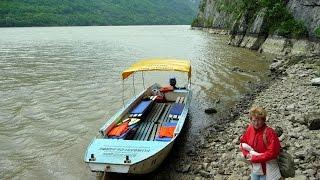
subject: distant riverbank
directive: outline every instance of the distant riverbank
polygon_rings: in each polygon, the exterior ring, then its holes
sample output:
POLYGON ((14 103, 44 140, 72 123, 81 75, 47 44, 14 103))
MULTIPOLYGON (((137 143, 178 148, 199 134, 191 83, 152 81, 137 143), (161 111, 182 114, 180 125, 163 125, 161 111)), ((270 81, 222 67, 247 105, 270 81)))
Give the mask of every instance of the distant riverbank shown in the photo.
POLYGON ((1 15, 0 18, 0 27, 23 27, 66 26, 100 26, 123 25, 171 25, 190 24, 197 13, 197 9, 199 0, 191 1, 178 0, 168 1, 133 0, 131 1, 122 0, 114 1, 105 1, 97 0, 87 1, 83 0, 65 1, 59 1, 59 3, 53 0, 35 1, 12 1, 4 0, 0 2, 1 15))

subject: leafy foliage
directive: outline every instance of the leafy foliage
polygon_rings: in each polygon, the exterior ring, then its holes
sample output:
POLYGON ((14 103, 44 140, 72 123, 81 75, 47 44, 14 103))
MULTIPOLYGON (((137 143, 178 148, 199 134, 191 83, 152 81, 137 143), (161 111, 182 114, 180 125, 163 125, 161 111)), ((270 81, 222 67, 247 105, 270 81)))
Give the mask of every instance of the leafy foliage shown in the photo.
POLYGON ((230 14, 238 18, 245 14, 249 19, 249 23, 252 23, 254 19, 256 14, 262 9, 266 9, 266 16, 265 16, 268 26, 268 33, 272 33, 288 37, 298 38, 306 36, 307 30, 305 26, 302 22, 295 20, 293 16, 287 9, 284 0, 216 0, 216 6, 218 10, 230 14))
POLYGON ((22 0, 0 0, 0 27, 17 26, 48 26, 71 25, 131 25, 154 24, 190 24, 193 18, 196 14, 198 0, 194 1, 190 0, 89 0, 22 0))
POLYGON ((198 17, 194 19, 191 24, 192 27, 198 27, 202 25, 204 21, 203 22, 203 18, 199 17, 198 17))
POLYGON ((320 38, 320 26, 316 28, 315 31, 314 31, 317 38, 320 38))
POLYGON ((301 37, 306 36, 307 32, 307 30, 303 23, 294 19, 293 15, 288 11, 283 1, 279 0, 260 0, 261 6, 267 8, 266 18, 269 25, 269 33, 274 33, 283 36, 293 38, 297 38, 301 37))

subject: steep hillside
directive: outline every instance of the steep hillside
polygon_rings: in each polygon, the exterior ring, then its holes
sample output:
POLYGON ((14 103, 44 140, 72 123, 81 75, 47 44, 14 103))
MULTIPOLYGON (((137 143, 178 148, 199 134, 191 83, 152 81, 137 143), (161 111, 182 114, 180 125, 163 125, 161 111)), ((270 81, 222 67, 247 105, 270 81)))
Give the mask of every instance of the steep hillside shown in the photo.
POLYGON ((126 25, 171 24, 190 24, 192 20, 197 14, 199 0, 90 0, 35 0, 2 0, 0 3, 0 27, 21 26, 44 26, 77 25, 126 25))
POLYGON ((263 21, 264 29, 265 33, 292 38, 300 38, 304 37, 315 38, 320 38, 320 4, 318 0, 310 0, 302 2, 298 0, 203 0, 200 6, 198 15, 193 24, 194 26, 214 28, 226 28, 231 29, 236 22, 240 24, 243 19, 245 26, 243 30, 246 31, 246 27, 249 29, 257 24, 254 24, 256 19, 263 21))
POLYGON ((229 44, 236 46, 245 47, 250 49, 279 54, 290 54, 295 55, 310 54, 308 55, 320 54, 320 5, 319 0, 308 0, 304 1, 294 0, 202 0, 199 7, 199 12, 196 19, 195 18, 192 24, 193 27, 199 27, 229 30, 230 38, 229 44))

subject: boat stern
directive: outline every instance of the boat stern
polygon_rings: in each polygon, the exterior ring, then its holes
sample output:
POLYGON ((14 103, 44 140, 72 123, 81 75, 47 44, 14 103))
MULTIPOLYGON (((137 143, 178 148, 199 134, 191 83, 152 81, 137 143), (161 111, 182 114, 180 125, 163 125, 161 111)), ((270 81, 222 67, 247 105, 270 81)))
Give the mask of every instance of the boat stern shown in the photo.
POLYGON ((142 174, 150 172, 159 166, 163 160, 169 152, 173 143, 169 142, 149 141, 120 140, 116 139, 94 139, 88 147, 84 157, 84 160, 88 165, 93 172, 104 172, 102 171, 110 172, 123 173, 142 174))

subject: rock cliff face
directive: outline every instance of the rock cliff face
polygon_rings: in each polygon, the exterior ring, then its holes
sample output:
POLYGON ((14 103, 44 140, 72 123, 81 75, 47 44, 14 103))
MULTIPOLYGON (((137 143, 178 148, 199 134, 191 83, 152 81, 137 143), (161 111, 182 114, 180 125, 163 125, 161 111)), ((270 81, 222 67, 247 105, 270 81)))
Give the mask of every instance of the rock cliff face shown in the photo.
POLYGON ((199 13, 197 19, 200 20, 197 25, 198 27, 221 29, 230 29, 230 39, 229 44, 232 45, 276 54, 287 55, 305 55, 303 54, 311 55, 320 54, 319 46, 320 48, 319 37, 315 34, 315 30, 320 27, 320 0, 307 0, 303 1, 299 0, 287 0, 287 8, 292 14, 295 19, 304 22, 308 32, 308 40, 301 40, 289 39, 270 34, 268 34, 268 26, 269 26, 265 17, 267 9, 262 9, 257 12, 251 17, 248 13, 244 13, 236 17, 233 15, 224 11, 220 10, 221 5, 219 0, 203 0, 200 5, 199 13))
POLYGON ((231 45, 237 46, 244 47, 254 50, 258 50, 259 48, 266 39, 268 35, 266 27, 267 27, 266 21, 264 17, 265 17, 266 9, 263 9, 259 12, 258 12, 252 24, 249 24, 249 18, 250 18, 247 14, 243 15, 241 19, 236 21, 234 23, 230 33, 231 35, 229 43, 231 45))
POLYGON ((201 4, 200 2, 198 18, 200 22, 199 22, 198 26, 202 27, 211 28, 225 29, 230 28, 234 20, 234 18, 233 16, 229 14, 218 10, 218 1, 216 0, 202 0, 201 4))
POLYGON ((315 38, 315 29, 319 27, 320 27, 320 1, 318 0, 302 0, 304 1, 298 0, 290 0, 287 5, 287 7, 292 13, 295 18, 304 22, 308 30, 309 35, 311 38, 315 38))
POLYGON ((301 56, 305 55, 309 56, 320 55, 320 43, 316 42, 309 41, 304 39, 305 40, 288 39, 283 37, 275 36, 269 36, 261 46, 259 49, 259 51, 281 55, 288 55, 292 56, 293 55, 301 56))

